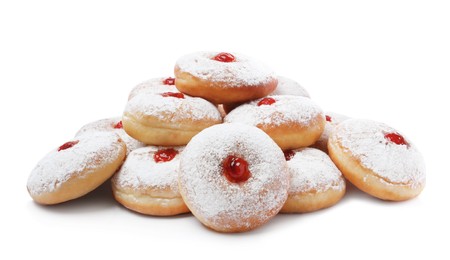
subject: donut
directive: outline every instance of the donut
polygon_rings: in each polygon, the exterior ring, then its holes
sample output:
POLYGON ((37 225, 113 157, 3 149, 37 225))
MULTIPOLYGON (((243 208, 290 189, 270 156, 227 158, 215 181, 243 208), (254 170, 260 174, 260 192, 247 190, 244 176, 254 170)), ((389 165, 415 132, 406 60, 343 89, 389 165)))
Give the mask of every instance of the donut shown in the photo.
POLYGON ((48 153, 44 158, 40 160, 29 176, 27 184, 27 188, 30 195, 36 203, 47 205, 56 204, 75 199, 80 197, 95 189, 111 177, 124 161, 126 154, 126 147, 124 143, 117 134, 109 132, 96 132, 88 135, 82 135, 62 145, 48 153))
POLYGON ((242 123, 258 127, 268 134, 280 147, 282 150, 293 149, 304 147, 314 144, 323 132, 325 122, 325 118, 321 109, 311 99, 299 96, 281 95, 279 96, 270 96, 244 104, 236 108, 227 115, 224 119, 224 123, 242 123))
POLYGON ((248 125, 230 123, 217 125, 207 128, 194 137, 182 153, 180 160, 179 185, 181 194, 188 207, 196 218, 204 225, 216 231, 223 232, 242 232, 254 229, 267 222, 278 213, 286 200, 289 186, 289 175, 287 169, 287 164, 282 151, 269 136, 259 129, 248 125))
POLYGON ((318 140, 311 146, 313 147, 321 150, 326 153, 328 153, 328 140, 331 133, 337 125, 347 119, 350 119, 347 116, 336 113, 330 112, 326 112, 325 115, 326 121, 324 130, 322 134, 318 140))
POLYGON ((201 98, 187 96, 182 93, 166 92, 167 93, 157 94, 144 93, 136 96, 128 101, 122 118, 123 128, 130 136, 146 144, 161 146, 175 146, 186 145, 192 137, 205 128, 222 122, 222 118, 216 106, 201 98))
POLYGON ((300 85, 300 84, 293 80, 282 76, 278 76, 278 83, 276 89, 270 94, 273 95, 288 95, 301 96, 305 97, 310 98, 310 96, 306 89, 300 85))
POLYGON ((330 157, 347 179, 359 189, 373 196, 383 200, 398 201, 408 200, 417 196, 423 190, 425 183, 425 166, 422 155, 409 139, 393 128, 383 123, 370 120, 360 119, 348 119, 338 125, 332 133, 329 139, 328 146, 330 157))
POLYGON ((290 185, 288 193, 288 197, 286 202, 281 210, 284 213, 303 213, 310 212, 329 207, 337 203, 342 198, 345 193, 345 180, 341 173, 328 156, 326 153, 314 148, 303 148, 299 149, 285 151, 285 155, 288 165, 290 176, 290 185))
POLYGON ((273 92, 277 85, 277 78, 272 70, 262 63, 244 55, 234 53, 214 52, 196 52, 179 58, 174 68, 176 80, 175 84, 178 90, 189 95, 204 98, 216 104, 225 104, 230 103, 243 102, 263 97, 273 92))
POLYGON ((128 99, 129 100, 135 96, 141 93, 151 93, 155 94, 167 92, 179 92, 177 88, 175 86, 175 78, 169 77, 164 78, 160 77, 161 78, 153 78, 143 82, 134 87, 129 94, 128 99))
POLYGON ((120 117, 111 118, 103 119, 89 123, 84 126, 76 133, 75 137, 89 133, 96 132, 102 132, 104 131, 109 132, 113 132, 119 135, 119 137, 123 140, 126 145, 127 149, 127 154, 128 154, 135 149, 145 146, 145 144, 136 140, 128 135, 123 129, 122 121, 120 117))
POLYGON ((179 154, 184 147, 164 147, 148 146, 137 149, 130 153, 120 170, 116 173, 112 179, 112 183, 113 195, 118 202, 130 210, 149 215, 162 216, 170 216, 190 212, 182 199, 178 189, 179 154))

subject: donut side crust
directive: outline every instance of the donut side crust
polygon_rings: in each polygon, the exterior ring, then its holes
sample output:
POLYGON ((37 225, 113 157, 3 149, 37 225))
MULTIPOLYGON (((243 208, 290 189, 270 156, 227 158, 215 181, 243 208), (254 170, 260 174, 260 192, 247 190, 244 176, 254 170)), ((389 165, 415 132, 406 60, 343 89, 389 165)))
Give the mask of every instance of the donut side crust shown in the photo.
POLYGON ((171 216, 190 212, 189 210, 181 197, 165 196, 153 196, 137 189, 123 189, 119 187, 112 182, 112 188, 114 197, 118 203, 131 210, 142 214, 156 216, 171 216))
POLYGON ((292 194, 289 195, 287 200, 280 212, 283 213, 306 213, 315 211, 333 206, 341 200, 345 193, 345 188, 337 190, 338 189, 329 189, 325 191, 321 192, 304 192, 292 194))
POLYGON ((215 104, 234 103, 245 102, 266 96, 273 92, 276 88, 278 83, 277 77, 272 80, 258 85, 244 85, 237 87, 232 86, 227 82, 214 82, 198 78, 189 73, 180 70, 177 65, 174 72, 176 79, 175 85, 180 92, 185 93, 191 96, 201 97, 215 104))

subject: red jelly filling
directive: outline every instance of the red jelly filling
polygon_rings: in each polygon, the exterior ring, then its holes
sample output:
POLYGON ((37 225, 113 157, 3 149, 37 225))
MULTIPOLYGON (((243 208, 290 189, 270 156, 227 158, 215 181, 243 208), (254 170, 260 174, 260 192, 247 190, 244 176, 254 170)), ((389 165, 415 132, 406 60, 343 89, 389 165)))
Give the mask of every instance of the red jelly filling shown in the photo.
POLYGON ((175 78, 168 77, 170 78, 167 78, 163 81, 164 85, 175 85, 175 78))
POLYGON ((157 163, 162 162, 167 162, 172 160, 178 153, 179 152, 172 148, 168 148, 168 149, 159 150, 155 153, 153 157, 155 162, 157 163))
POLYGON ((404 138, 404 137, 397 133, 388 133, 384 135, 385 138, 390 141, 398 145, 408 145, 408 144, 404 138))
POLYGON ((332 122, 332 118, 328 115, 325 116, 326 120, 326 121, 331 122, 332 122))
POLYGON ((231 155, 227 157, 226 157, 223 162, 223 171, 225 176, 230 182, 237 183, 247 181, 250 177, 251 176, 250 172, 248 168, 248 162, 243 159, 242 158, 231 155))
POLYGON ((70 141, 65 143, 58 148, 58 152, 64 150, 68 149, 72 147, 78 143, 80 141, 76 140, 74 141, 70 141))
POLYGON ((257 103, 258 106, 265 105, 270 105, 276 102, 273 98, 267 97, 262 99, 257 103))
POLYGON ((283 152, 285 153, 284 154, 286 161, 288 161, 294 157, 295 153, 295 152, 291 150, 287 150, 283 152))
POLYGON ((117 129, 122 129, 123 127, 122 121, 119 121, 118 123, 114 125, 114 128, 117 129))
POLYGON ((235 57, 231 54, 229 53, 224 52, 217 54, 213 59, 217 61, 224 62, 231 62, 235 61, 235 57))
POLYGON ((184 94, 182 93, 170 92, 167 92, 160 94, 164 97, 172 97, 184 99, 184 94))

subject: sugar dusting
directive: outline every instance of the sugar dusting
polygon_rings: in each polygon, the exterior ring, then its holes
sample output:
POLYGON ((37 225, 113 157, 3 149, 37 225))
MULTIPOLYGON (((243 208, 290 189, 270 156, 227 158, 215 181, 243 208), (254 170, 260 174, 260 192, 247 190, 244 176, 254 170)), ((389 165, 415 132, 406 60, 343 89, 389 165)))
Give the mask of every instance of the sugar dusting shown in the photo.
POLYGON ((64 182, 86 170, 93 170, 101 164, 105 164, 112 163, 120 154, 122 145, 119 136, 113 133, 105 132, 97 132, 89 135, 80 136, 74 139, 80 141, 74 146, 65 150, 57 151, 57 148, 53 150, 38 162, 37 166, 32 170, 27 183, 27 187, 31 195, 38 195, 47 192, 52 192, 59 188, 64 182))
POLYGON ((164 97, 158 94, 144 93, 136 96, 128 102, 125 109, 125 113, 136 115, 153 116, 163 120, 173 121, 182 120, 202 120, 207 119, 221 121, 222 118, 216 106, 209 102, 201 98, 184 95, 185 99, 172 97, 164 97))
POLYGON ((385 133, 399 132, 385 124, 370 120, 356 119, 348 119, 337 126, 331 137, 333 141, 341 144, 346 152, 351 154, 360 161, 363 166, 371 170, 376 174, 387 181, 394 184, 407 184, 413 187, 425 183, 425 164, 422 156, 415 146, 404 136, 409 145, 397 145, 385 139, 385 133))
MULTIPOLYGON (((120 170, 113 178, 115 185, 138 189, 144 189, 148 188, 158 190, 170 189, 173 193, 178 193, 178 177, 180 154, 178 154, 170 161, 157 163, 154 159, 154 154, 160 149, 167 149, 167 147, 149 146, 137 149, 130 153, 120 170)), ((183 147, 172 147, 180 153, 183 149, 183 147)))
POLYGON ((263 105, 259 106, 257 105, 260 99, 241 105, 230 112, 224 119, 224 121, 229 123, 233 122, 238 123, 242 123, 255 126, 264 125, 279 125, 291 122, 298 123, 307 126, 319 115, 323 115, 321 108, 314 102, 308 98, 299 96, 285 95, 275 96, 270 96, 277 101, 271 105, 263 105))
POLYGON ((267 216, 267 212, 279 210, 286 200, 289 182, 287 167, 282 151, 266 134, 257 128, 240 124, 221 124, 205 129, 192 139, 185 149, 181 157, 179 180, 180 186, 184 199, 189 202, 190 208, 196 215, 201 215, 211 223, 215 224, 223 218, 242 220, 242 226, 250 226, 250 219, 255 218, 263 222, 267 216), (237 184, 229 182, 223 174, 222 162, 229 155, 236 155, 248 161, 251 177, 245 182, 237 184))
POLYGON ((220 62, 213 59, 219 52, 196 52, 184 56, 178 59, 176 65, 181 71, 189 73, 195 77, 214 82, 226 82, 228 86, 236 87, 247 86, 251 87, 270 82, 276 78, 274 71, 259 61, 253 59, 244 55, 232 53, 236 59, 234 62, 220 62))
POLYGON ((343 190, 345 187, 345 181, 341 173, 328 156, 323 152, 317 149, 311 148, 303 148, 301 149, 294 150, 295 154, 288 162, 288 164, 290 175, 290 183, 289 194, 293 194, 301 192, 308 192, 312 191, 323 192, 331 189, 338 190, 343 190))
POLYGON ((306 89, 300 85, 300 84, 293 80, 289 78, 278 76, 278 83, 277 88, 270 94, 273 95, 288 95, 301 96, 305 97, 310 98, 310 96, 306 89))
POLYGON ((126 133, 123 128, 115 128, 116 124, 122 120, 118 117, 113 118, 103 119, 89 123, 84 126, 77 132, 75 136, 78 137, 78 136, 95 132, 113 132, 119 135, 120 137, 125 143, 127 147, 127 154, 136 149, 145 146, 145 144, 133 138, 126 133))
POLYGON ((130 100, 131 99, 135 96, 142 93, 148 93, 155 94, 167 92, 179 92, 175 85, 168 85, 164 84, 164 80, 167 78, 153 78, 146 81, 142 82, 136 86, 130 91, 128 99, 130 100))
POLYGON ((326 121, 324 130, 321 136, 320 137, 313 146, 314 147, 320 149, 328 154, 328 150, 327 146, 328 140, 331 134, 334 130, 337 125, 342 122, 350 118, 347 116, 332 112, 327 112, 324 114, 331 117, 331 123, 330 121, 326 121))

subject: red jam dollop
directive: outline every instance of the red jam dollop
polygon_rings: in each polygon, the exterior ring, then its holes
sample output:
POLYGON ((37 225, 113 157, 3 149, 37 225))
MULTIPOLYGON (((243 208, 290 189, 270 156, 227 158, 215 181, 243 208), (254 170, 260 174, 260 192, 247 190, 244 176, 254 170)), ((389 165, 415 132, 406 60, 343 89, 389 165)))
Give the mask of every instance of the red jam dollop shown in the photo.
POLYGON ((123 125, 122 121, 119 121, 118 123, 114 125, 114 128, 117 129, 122 129, 123 127, 123 125))
POLYGON ((398 145, 408 145, 408 144, 404 138, 404 137, 397 133, 388 133, 384 135, 385 139, 386 139, 398 145))
POLYGON ((328 115, 325 115, 326 121, 328 122, 332 122, 332 118, 328 115))
POLYGON ((77 140, 73 141, 70 141, 65 143, 58 148, 58 152, 64 150, 68 149, 76 145, 79 141, 77 140))
POLYGON ((295 152, 291 150, 287 150, 283 152, 285 153, 284 154, 286 161, 288 161, 294 157, 295 153, 295 152))
POLYGON ((245 160, 239 157, 231 155, 230 155, 224 159, 223 164, 223 172, 225 176, 228 180, 229 181, 233 183, 238 183, 246 181, 250 178, 251 174, 248 168, 248 162, 245 160))
POLYGON ((231 62, 235 61, 235 56, 229 53, 224 52, 220 52, 222 53, 217 54, 213 59, 220 62, 231 62))
POLYGON ((165 162, 171 161, 178 153, 178 151, 172 148, 168 148, 168 149, 159 150, 154 154, 153 158, 156 163, 165 162))
POLYGON ((163 81, 164 85, 175 85, 175 78, 169 77, 167 78, 163 81))
POLYGON ((166 93, 162 93, 161 96, 166 97, 172 97, 184 99, 185 98, 183 93, 169 92, 164 92, 166 93))
POLYGON ((268 97, 261 99, 257 104, 258 106, 265 105, 270 105, 276 102, 276 100, 272 98, 268 97))

